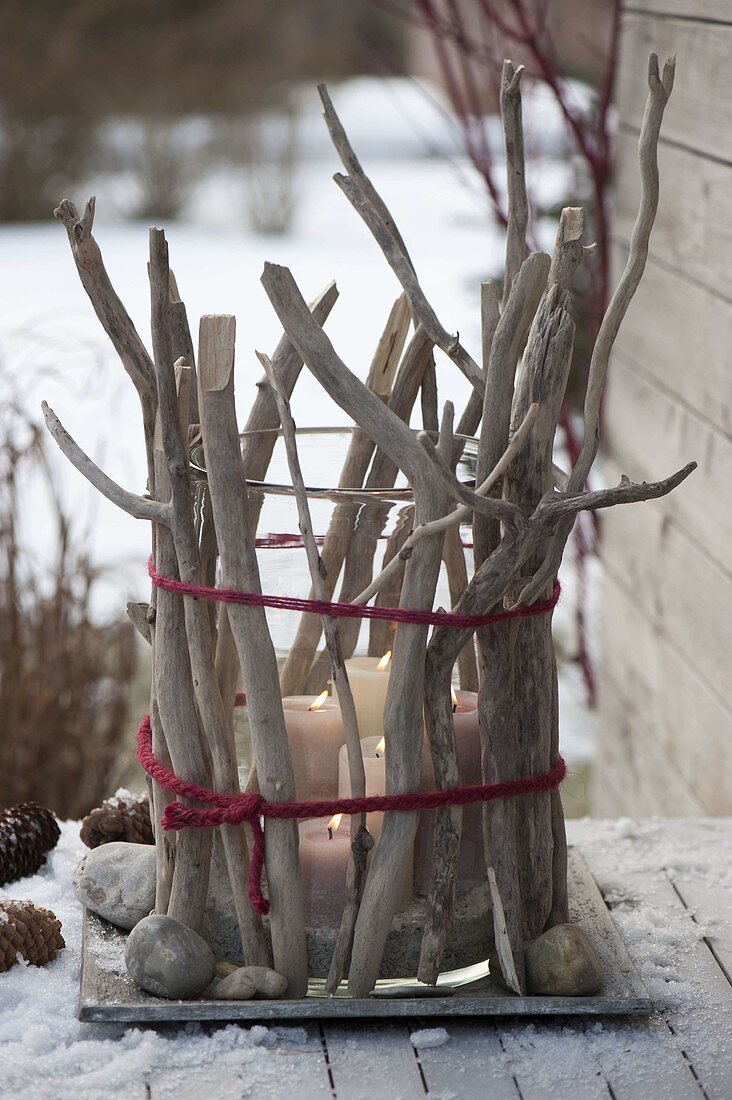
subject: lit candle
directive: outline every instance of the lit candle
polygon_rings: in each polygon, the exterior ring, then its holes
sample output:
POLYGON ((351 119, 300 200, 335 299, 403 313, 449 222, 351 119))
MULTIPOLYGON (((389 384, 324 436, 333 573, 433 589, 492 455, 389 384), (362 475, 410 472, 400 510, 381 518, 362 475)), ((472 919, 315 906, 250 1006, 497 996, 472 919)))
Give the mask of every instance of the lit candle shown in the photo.
POLYGON ((383 718, 390 673, 391 652, 389 651, 381 658, 361 656, 348 659, 346 665, 358 721, 360 738, 365 739, 374 736, 378 738, 384 734, 383 718))
MULTIPOLYGON (((373 736, 361 740, 361 747, 365 776, 365 792, 367 796, 385 794, 385 737, 373 736)), ((339 750, 338 784, 338 798, 351 798, 351 787, 347 748, 344 743, 339 750)), ((380 834, 383 818, 383 812, 372 812, 367 814, 366 823, 368 830, 376 840, 380 834)))
POLYGON ((350 845, 350 831, 349 818, 336 814, 333 818, 321 818, 306 820, 299 823, 299 851, 303 904, 306 923, 312 927, 337 927, 340 923, 345 900, 345 884, 350 845))
MULTIPOLYGON (((366 796, 383 795, 386 789, 385 756, 385 738, 373 736, 360 741, 366 782, 365 787, 366 796)), ((414 866, 413 855, 411 851, 400 871, 400 891, 398 908, 403 908, 411 903, 413 896, 413 882, 414 866)), ((339 798, 351 798, 351 787, 347 751, 347 746, 342 745, 339 755, 339 798)), ((384 816, 383 812, 374 811, 366 814, 366 827, 376 841, 381 834, 384 816)), ((370 852, 367 862, 367 874, 373 854, 370 852)))
POLYGON ((338 794, 338 754, 344 738, 340 708, 337 701, 324 692, 319 696, 295 696, 285 697, 282 702, 295 780, 296 797, 301 800, 318 799, 331 799, 338 794))
MULTIPOLYGON (((452 689, 455 737, 461 786, 482 784, 481 751, 477 693, 452 689)), ((463 806, 458 877, 463 883, 473 885, 486 879, 482 831, 482 803, 463 806)), ((417 889, 421 894, 427 891, 431 873, 433 831, 436 811, 423 811, 416 841, 415 858, 417 866, 417 889)), ((421 790, 434 790, 436 786, 430 749, 426 735, 422 758, 421 790)))

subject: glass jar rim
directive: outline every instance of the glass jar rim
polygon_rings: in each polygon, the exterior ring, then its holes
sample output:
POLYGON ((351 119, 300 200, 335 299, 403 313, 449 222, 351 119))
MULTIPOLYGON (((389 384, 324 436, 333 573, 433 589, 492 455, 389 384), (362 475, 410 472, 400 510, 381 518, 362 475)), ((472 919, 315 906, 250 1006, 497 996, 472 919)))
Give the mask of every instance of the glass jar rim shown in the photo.
MULTIPOLYGON (((312 487, 306 486, 307 497, 314 499, 326 499, 336 503, 341 502, 370 503, 377 502, 394 503, 414 501, 412 488, 379 487, 371 488, 312 487)), ((207 478, 202 440, 200 436, 189 445, 189 461, 192 476, 204 482, 207 478)), ((294 490, 290 484, 252 479, 247 479, 247 484, 252 491, 277 496, 294 496, 294 490)), ((335 426, 309 426, 296 428, 296 437, 318 435, 352 435, 357 427, 353 425, 335 426)), ((282 428, 278 427, 240 432, 240 440, 275 434, 278 438, 282 437, 282 428)), ((461 460, 469 449, 472 457, 477 450, 478 440, 474 437, 456 433, 454 439, 464 443, 461 460)), ((438 433, 427 430, 426 434, 436 441, 438 433)), ((409 429, 415 436, 424 430, 420 428, 409 429)))

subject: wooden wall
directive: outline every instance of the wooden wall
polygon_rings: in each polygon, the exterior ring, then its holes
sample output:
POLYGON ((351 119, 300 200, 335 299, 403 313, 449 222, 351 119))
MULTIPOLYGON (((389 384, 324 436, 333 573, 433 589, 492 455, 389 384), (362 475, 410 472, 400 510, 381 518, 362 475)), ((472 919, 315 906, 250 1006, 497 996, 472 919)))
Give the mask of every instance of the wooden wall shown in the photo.
POLYGON ((657 478, 696 458, 700 468, 670 499, 605 512, 603 620, 600 686, 601 721, 593 809, 597 815, 691 815, 732 813, 732 0, 641 0, 624 10, 620 67, 616 90, 619 124, 614 251, 615 278, 624 263, 638 199, 637 139, 643 110, 647 53, 677 53, 676 83, 663 124, 660 151, 661 199, 644 280, 621 330, 612 364, 606 410, 606 477, 657 478))

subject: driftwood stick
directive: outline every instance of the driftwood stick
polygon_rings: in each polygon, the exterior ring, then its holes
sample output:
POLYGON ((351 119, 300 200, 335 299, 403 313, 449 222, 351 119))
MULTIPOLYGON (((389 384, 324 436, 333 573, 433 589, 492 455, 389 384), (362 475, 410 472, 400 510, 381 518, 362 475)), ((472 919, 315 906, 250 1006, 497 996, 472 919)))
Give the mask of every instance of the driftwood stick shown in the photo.
MULTIPOLYGON (((256 592, 261 589, 236 419, 233 378, 235 322, 230 316, 206 316, 201 319, 199 338, 199 405, 207 469, 220 552, 223 586, 256 592)), ((295 798, 294 778, 280 696, 277 663, 263 607, 228 606, 229 620, 239 656, 247 698, 257 776, 263 797, 273 801, 287 801, 295 798)), ((298 854, 297 824, 293 821, 267 819, 265 826, 267 879, 271 909, 270 924, 275 969, 288 978, 288 997, 303 997, 307 987, 307 964, 298 854)))
MULTIPOLYGON (((348 966, 368 853, 374 843, 366 827, 366 814, 350 815, 351 847, 347 869, 345 905, 326 982, 326 992, 335 993, 348 966)), ((306 489, 297 451, 295 422, 292 417, 288 401, 272 363, 265 356, 259 355, 271 384, 276 399, 298 511, 300 532, 303 538, 316 599, 325 599, 325 587, 321 559, 313 532, 306 489)), ((365 775, 357 716, 340 643, 338 622, 334 619, 324 615, 322 622, 327 647, 331 662, 332 679, 341 710, 347 753, 352 797, 360 797, 366 794, 365 775)))
MULTIPOLYGON (((628 261, 603 319, 591 359, 584 409, 584 437, 579 457, 570 477, 568 488, 575 492, 583 490, 598 450, 600 434, 600 413, 610 355, 619 330, 645 270, 650 236, 655 220, 659 201, 658 144, 664 112, 673 88, 675 69, 675 57, 668 58, 660 75, 657 55, 653 53, 649 57, 648 78, 649 91, 639 141, 639 159, 641 183, 641 193, 638 212, 632 234, 628 261)), ((545 561, 534 580, 521 594, 522 603, 533 603, 540 592, 551 584, 557 572, 573 523, 571 518, 560 525, 554 536, 545 561)))
POLYGON ((92 233, 95 211, 95 197, 91 196, 81 217, 73 202, 67 199, 62 201, 54 212, 54 216, 64 225, 80 279, 95 312, 136 389, 141 403, 146 447, 149 491, 154 494, 153 441, 157 403, 154 365, 128 313, 113 287, 106 270, 99 247, 92 233))
POLYGON ((336 352, 326 333, 315 324, 289 268, 265 262, 261 282, 283 326, 311 372, 331 397, 404 472, 414 485, 432 481, 425 471, 422 450, 410 431, 400 418, 349 371, 336 352))
MULTIPOLYGON (((551 615, 506 624, 507 630, 488 627, 477 632, 483 672, 479 705, 485 772, 497 781, 549 771, 557 740, 553 686, 555 682, 555 658, 551 635, 551 615)), ((562 214, 546 291, 531 328, 513 400, 511 416, 514 425, 523 417, 530 402, 539 400, 539 409, 529 443, 506 472, 503 488, 504 498, 529 516, 553 483, 552 452, 555 432, 570 367, 575 326, 566 308, 574 273, 583 256, 581 210, 567 209, 562 214)), ((540 935, 550 917, 566 912, 566 866, 562 875, 555 863, 552 817, 561 811, 547 794, 516 800, 504 800, 484 807, 487 862, 495 871, 495 897, 500 897, 506 922, 506 940, 495 943, 500 958, 507 944, 511 954, 505 953, 506 966, 515 968, 520 992, 524 991, 523 943, 540 935), (554 891, 564 881, 563 896, 554 891)), ((524 568, 531 572, 542 562, 542 548, 539 544, 524 560, 524 568)), ((506 595, 513 602, 519 593, 510 586, 506 595)))
MULTIPOLYGON (((413 847, 419 816, 413 813, 393 812, 385 815, 382 831, 374 853, 356 925, 349 981, 350 996, 365 996, 374 986, 379 974, 384 948, 397 904, 399 870, 413 847)), ((388 793, 418 788, 423 734, 424 661, 427 632, 423 627, 399 623, 395 633, 392 667, 384 714, 384 727, 386 743, 386 789, 388 793)), ((402 606, 417 608, 432 606, 439 574, 442 547, 440 538, 421 542, 407 564, 402 592, 402 606)), ((446 511, 449 499, 438 482, 422 481, 415 488, 415 523, 436 519, 446 511)), ((453 452, 452 407, 448 402, 443 415, 438 446, 441 457, 449 462, 453 452)))
MULTIPOLYGON (((209 763, 198 719, 189 657, 183 603, 177 595, 161 589, 158 593, 152 634, 153 656, 153 746, 156 756, 164 743, 167 747, 175 774, 194 783, 208 786, 211 780, 209 763)), ((167 905, 160 895, 160 877, 156 894, 156 910, 177 918, 196 931, 200 930, 209 884, 211 837, 209 830, 184 830, 175 841, 175 867, 167 905)), ((178 577, 178 564, 171 531, 163 524, 156 529, 155 548, 155 567, 164 576, 178 577)), ((167 498, 171 495, 167 462, 162 446, 162 432, 159 422, 155 440, 155 478, 158 491, 167 498)), ((165 865, 170 859, 167 833, 162 832, 156 843, 157 859, 165 865)), ((164 806, 171 797, 161 790, 154 800, 156 818, 160 820, 164 806)), ((189 800, 180 799, 187 805, 194 805, 189 800)), ((182 372, 179 372, 179 397, 182 372)), ((187 394, 184 382, 183 403, 187 394)))
MULTIPOLYGON (((447 574, 451 607, 457 602, 468 584, 468 574, 464 551, 461 539, 459 526, 452 526, 446 529, 443 550, 443 558, 447 574)), ((458 673, 460 688, 477 693, 479 685, 477 659, 474 642, 472 638, 458 655, 458 673)))
MULTIPOLYGON (((392 560, 398 559, 396 566, 388 581, 382 585, 376 595, 375 606, 394 607, 399 605, 406 561, 398 556, 413 527, 413 509, 411 505, 401 509, 394 529, 388 538, 383 558, 382 568, 387 567, 392 560)), ((379 657, 392 650, 395 627, 395 623, 376 619, 370 621, 368 655, 379 657)))
MULTIPOLYGON (((499 302, 495 285, 492 279, 481 282, 481 335, 482 367, 484 375, 487 371, 493 340, 500 316, 499 302)), ((458 423, 456 431, 459 436, 475 436, 483 414, 483 398, 473 388, 458 423)), ((458 439, 459 450, 456 455, 456 462, 462 451, 462 445, 458 439)))
MULTIPOLYGON (((172 531, 180 578, 185 583, 198 583, 200 576, 200 558, 192 511, 186 442, 181 438, 174 367, 170 358, 170 341, 167 313, 169 302, 167 245, 162 230, 150 229, 150 274, 156 373, 158 390, 160 435, 171 485, 172 531)), ((235 794, 239 789, 236 759, 231 742, 229 727, 216 678, 208 613, 202 601, 184 596, 183 601, 187 639, 197 706, 211 756, 212 781, 215 790, 235 794)), ((243 827, 221 826, 221 833, 244 953, 247 960, 267 960, 268 952, 261 921, 251 908, 248 897, 248 855, 243 827)))
POLYGON ((332 177, 371 232, 408 298, 416 320, 423 326, 435 345, 451 359, 479 393, 483 393, 484 383, 479 366, 461 343, 458 335, 453 336, 444 328, 426 297, 418 281, 413 268, 396 244, 394 238, 357 182, 350 177, 337 173, 332 177))
MULTIPOLYGON (((510 295, 499 320, 492 340, 486 370, 486 385, 475 479, 480 483, 495 466, 507 446, 516 365, 546 285, 550 266, 550 258, 542 253, 532 253, 524 262, 513 282, 510 295)), ((474 556, 476 568, 488 557, 500 539, 500 526, 494 519, 477 516, 474 525, 474 556)), ((500 495, 501 485, 496 484, 493 495, 500 495)))
POLYGON ((503 294, 503 307, 507 304, 513 282, 526 257, 526 236, 528 221, 528 205, 525 180, 524 146, 520 82, 524 71, 524 66, 515 67, 510 60, 504 60, 501 80, 500 105, 503 127, 506 158, 508 205, 506 247, 503 294))
MULTIPOLYGON (((257 385, 257 393, 244 428, 242 443, 242 458, 246 477, 251 480, 261 480, 265 478, 276 442, 276 430, 280 424, 275 401, 267 381, 264 377, 257 385)), ((271 357, 286 393, 291 396, 303 365, 302 359, 288 338, 284 333, 271 357)), ((309 305, 314 320, 320 327, 324 324, 337 300, 338 292, 335 282, 330 282, 309 305)))
POLYGON ((195 362, 195 352, 185 304, 181 299, 176 279, 171 269, 169 275, 169 319, 171 339, 171 350, 174 361, 183 358, 190 368, 189 424, 196 425, 199 419, 198 412, 197 382, 195 362))
POLYGON ((47 428, 62 452, 69 461, 101 494, 128 514, 134 518, 170 525, 172 516, 170 505, 135 494, 124 489, 105 474, 81 448, 66 430, 48 404, 44 400, 42 408, 47 428))
MULTIPOLYGON (((409 305, 402 295, 394 304, 374 354, 366 382, 368 388, 385 400, 390 396, 410 322, 409 305)), ((352 537, 360 506, 351 500, 336 505, 330 520, 321 555, 324 573, 323 581, 327 599, 332 598, 352 537)), ((303 615, 281 673, 280 684, 283 696, 298 694, 304 689, 309 690, 307 681, 321 635, 321 622, 316 616, 303 615)), ((339 488, 352 489, 362 486, 374 454, 375 444, 359 427, 355 425, 339 480, 339 488)), ((411 361, 411 349, 416 345, 421 346, 422 337, 415 335, 405 358, 411 361)))
MULTIPOLYGON (((451 672, 455 659, 473 640, 473 631, 444 631, 435 631, 427 653, 425 688, 425 708, 428 734, 437 788, 443 789, 460 783, 450 691, 451 672)), ((423 937, 418 974, 421 980, 434 985, 438 977, 453 903, 462 824, 462 807, 450 807, 437 811, 434 824, 433 861, 429 893, 428 916, 423 937)), ((499 464, 478 491, 485 494, 501 478, 526 441, 538 410, 533 407, 514 436, 499 464)), ((495 600, 507 579, 506 568, 511 569, 513 542, 507 538, 503 554, 503 573, 500 569, 491 577, 488 598, 495 600)), ((474 591, 466 584, 456 604, 461 611, 467 593, 474 591)), ((457 532, 460 528, 453 523, 451 530, 457 532)))
POLYGON ((152 641, 150 620, 148 619, 149 605, 150 604, 130 601, 126 604, 126 610, 128 617, 139 634, 149 645, 152 641))
POLYGON ((394 240, 396 245, 404 257, 411 266, 406 246, 389 211, 378 192, 364 171, 350 143, 346 133, 334 108, 326 84, 319 84, 318 89, 323 107, 323 114, 331 139, 344 167, 350 176, 356 180, 394 240))
POLYGON ((332 141, 349 176, 335 174, 334 180, 342 190, 371 232, 407 296, 416 320, 421 323, 434 343, 454 362, 482 396, 483 383, 479 366, 461 344, 458 336, 451 336, 438 320, 419 283, 404 242, 386 205, 364 172, 352 148, 325 86, 320 84, 319 90, 324 109, 324 115, 332 141))
POLYGON ((584 411, 584 438, 579 458, 570 478, 570 490, 577 491, 583 488, 599 447, 600 406, 606 379, 610 354, 621 325, 644 272, 650 236, 655 219, 659 198, 659 182, 657 152, 661 124, 667 103, 673 88, 676 58, 668 57, 660 76, 658 57, 653 53, 649 57, 648 78, 649 91, 639 141, 639 154, 641 181, 641 195, 639 209, 631 237, 630 251, 627 263, 602 322, 591 358, 584 411))
POLYGON ((697 467, 697 463, 692 461, 670 476, 655 482, 633 483, 624 474, 618 486, 581 493, 564 492, 547 494, 537 506, 534 515, 535 522, 552 524, 563 518, 576 515, 581 511, 602 509, 624 504, 641 502, 665 496, 683 482, 697 467))
POLYGON ((421 404, 422 422, 424 430, 437 433, 439 425, 438 396, 436 370, 433 355, 423 376, 421 390, 421 404))

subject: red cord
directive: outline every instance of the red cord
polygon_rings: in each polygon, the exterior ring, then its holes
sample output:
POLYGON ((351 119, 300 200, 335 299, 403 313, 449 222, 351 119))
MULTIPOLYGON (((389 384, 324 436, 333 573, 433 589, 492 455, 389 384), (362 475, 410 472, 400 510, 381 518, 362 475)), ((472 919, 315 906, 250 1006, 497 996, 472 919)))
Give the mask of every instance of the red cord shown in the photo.
POLYGON ((270 595, 187 583, 157 574, 151 557, 148 562, 148 571, 154 586, 180 595, 209 601, 296 611, 343 618, 371 619, 459 629, 476 629, 510 620, 546 614, 556 606, 560 595, 560 584, 556 581, 551 599, 525 607, 504 610, 485 615, 465 615, 451 612, 416 610, 393 607, 374 606, 270 595))

